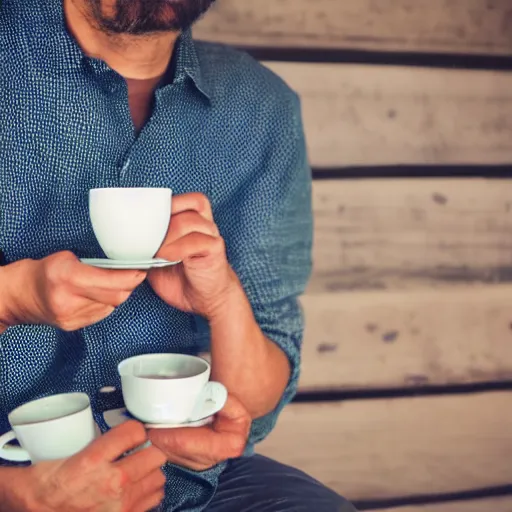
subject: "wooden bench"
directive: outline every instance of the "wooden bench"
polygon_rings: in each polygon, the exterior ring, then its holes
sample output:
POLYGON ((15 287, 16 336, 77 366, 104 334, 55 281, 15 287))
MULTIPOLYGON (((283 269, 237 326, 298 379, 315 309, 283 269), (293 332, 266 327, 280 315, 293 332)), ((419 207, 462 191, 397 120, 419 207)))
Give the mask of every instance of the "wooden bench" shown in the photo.
POLYGON ((359 509, 393 512, 512 512, 512 129, 512 3, 504 0, 263 0, 221 0, 196 28, 195 37, 245 47, 281 76, 301 95, 310 157, 314 172, 314 207, 316 226, 313 277, 303 301, 307 319, 300 397, 285 410, 273 434, 260 446, 260 452, 301 468, 357 503, 359 509))

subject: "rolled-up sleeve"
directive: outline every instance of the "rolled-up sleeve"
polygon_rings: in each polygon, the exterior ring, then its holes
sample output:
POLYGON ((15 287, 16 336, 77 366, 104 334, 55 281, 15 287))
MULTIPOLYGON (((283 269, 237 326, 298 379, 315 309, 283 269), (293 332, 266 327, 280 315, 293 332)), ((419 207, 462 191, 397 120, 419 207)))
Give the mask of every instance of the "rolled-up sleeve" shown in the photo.
POLYGON ((288 358, 291 366, 291 377, 279 404, 273 412, 254 421, 249 444, 257 443, 266 437, 272 429, 282 408, 291 401, 296 392, 300 369, 300 356, 304 327, 304 321, 299 299, 305 288, 311 272, 312 228, 311 184, 311 172, 308 164, 299 99, 293 92, 280 108, 276 120, 268 134, 268 145, 259 171, 244 189, 239 197, 238 221, 245 231, 244 243, 228 246, 228 255, 240 279, 252 306, 255 317, 264 334, 281 348, 288 358))

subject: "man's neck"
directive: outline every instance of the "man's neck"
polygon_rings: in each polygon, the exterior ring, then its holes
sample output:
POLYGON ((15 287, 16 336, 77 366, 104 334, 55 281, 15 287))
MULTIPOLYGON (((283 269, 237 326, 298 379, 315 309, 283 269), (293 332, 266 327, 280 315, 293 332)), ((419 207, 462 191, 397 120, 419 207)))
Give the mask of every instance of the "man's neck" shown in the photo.
POLYGON ((85 54, 91 57, 103 60, 123 77, 134 79, 149 79, 163 75, 168 67, 179 33, 173 32, 161 33, 149 36, 109 35, 96 28, 89 18, 85 10, 81 4, 83 0, 63 0, 65 17, 69 30, 85 54))

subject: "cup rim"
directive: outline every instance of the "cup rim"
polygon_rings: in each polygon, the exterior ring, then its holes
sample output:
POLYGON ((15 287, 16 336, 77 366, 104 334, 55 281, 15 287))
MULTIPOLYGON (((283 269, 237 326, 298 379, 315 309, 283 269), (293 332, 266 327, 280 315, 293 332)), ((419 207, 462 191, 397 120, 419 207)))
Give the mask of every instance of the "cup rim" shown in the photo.
POLYGON ((100 187, 96 188, 89 189, 89 195, 96 193, 109 191, 109 192, 130 190, 131 191, 158 191, 165 192, 163 191, 170 192, 172 195, 173 190, 168 187, 100 187))
POLYGON ((71 392, 67 393, 63 393, 45 396, 26 402, 12 410, 8 415, 9 422, 12 428, 19 428, 33 426, 43 424, 50 424, 82 413, 90 408, 91 404, 89 396, 85 393, 81 392, 71 392), (12 421, 12 417, 14 414, 27 407, 46 400, 60 398, 62 397, 67 397, 69 398, 74 397, 83 399, 84 397, 88 403, 85 406, 71 413, 60 416, 59 417, 46 420, 42 420, 18 423, 12 421))
POLYGON ((203 372, 190 376, 181 377, 174 379, 162 379, 160 382, 170 383, 168 382, 181 382, 191 380, 196 378, 211 370, 211 365, 208 361, 201 357, 187 354, 171 353, 151 353, 149 354, 143 354, 129 357, 120 362, 117 367, 118 373, 121 378, 126 377, 144 381, 154 380, 143 376, 122 374, 121 371, 123 366, 127 365, 134 360, 139 359, 149 359, 153 357, 166 357, 173 358, 177 357, 183 359, 198 360, 205 364, 205 368, 203 372))

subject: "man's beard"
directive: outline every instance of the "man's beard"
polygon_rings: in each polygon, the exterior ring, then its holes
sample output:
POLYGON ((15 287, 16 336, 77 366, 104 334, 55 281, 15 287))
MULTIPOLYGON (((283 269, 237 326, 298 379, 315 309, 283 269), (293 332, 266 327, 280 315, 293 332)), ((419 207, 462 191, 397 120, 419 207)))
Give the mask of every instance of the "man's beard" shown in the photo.
POLYGON ((216 0, 116 0, 114 9, 110 9, 107 14, 102 7, 103 0, 86 0, 92 15, 99 28, 107 33, 116 34, 141 35, 167 31, 183 31, 189 28, 216 0))

